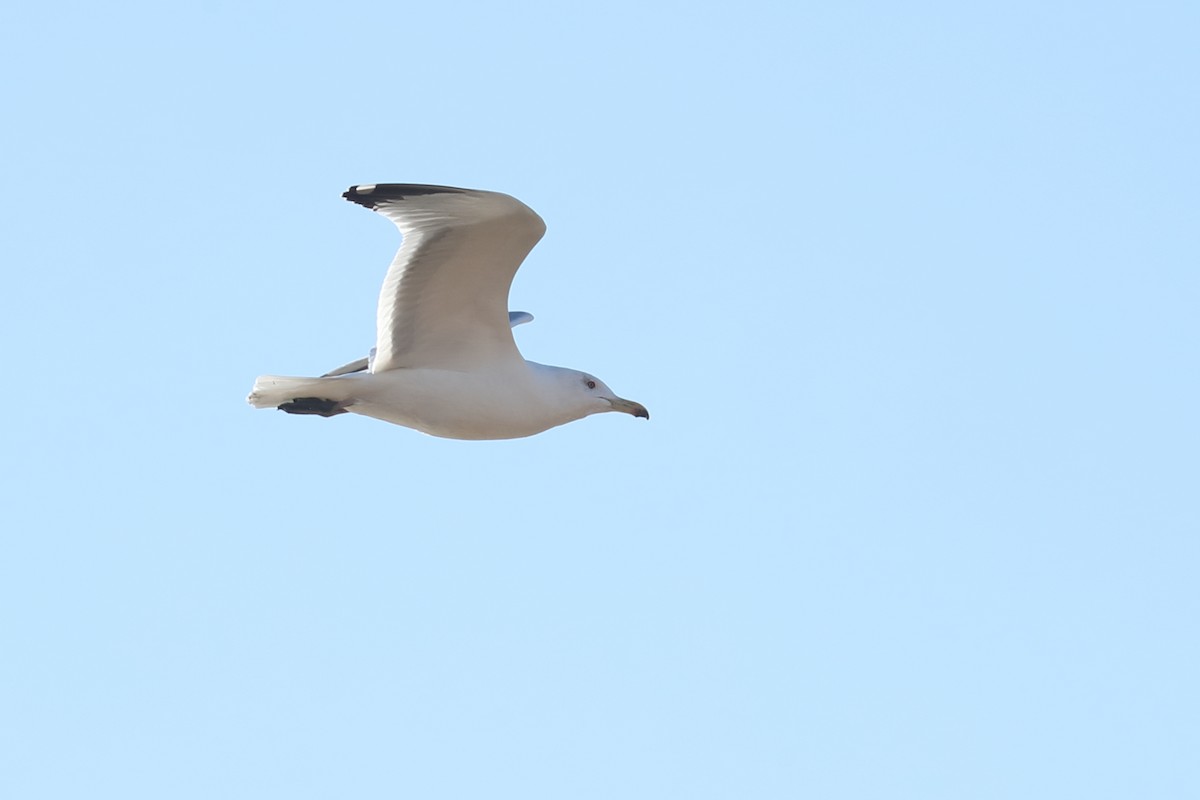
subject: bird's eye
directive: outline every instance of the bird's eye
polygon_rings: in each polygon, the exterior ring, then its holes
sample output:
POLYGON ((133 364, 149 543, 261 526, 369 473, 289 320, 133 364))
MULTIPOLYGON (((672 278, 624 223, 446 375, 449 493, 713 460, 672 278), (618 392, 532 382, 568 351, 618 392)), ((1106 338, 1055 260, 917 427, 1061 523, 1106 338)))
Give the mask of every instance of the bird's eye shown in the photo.
POLYGON ((591 389, 595 389, 596 387, 596 382, 593 380, 587 380, 586 383, 587 388, 591 389))

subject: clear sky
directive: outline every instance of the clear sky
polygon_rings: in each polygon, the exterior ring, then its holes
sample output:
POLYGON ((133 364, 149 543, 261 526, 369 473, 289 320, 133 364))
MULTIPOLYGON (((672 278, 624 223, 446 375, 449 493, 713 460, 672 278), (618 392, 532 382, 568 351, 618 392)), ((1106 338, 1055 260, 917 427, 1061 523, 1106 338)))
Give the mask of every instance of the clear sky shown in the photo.
POLYGON ((0 430, 0 793, 6 798, 516 798, 943 798, 1200 797, 1200 376, 1200 150, 1200 13, 1194 3, 750 3, 25 3, 6 9, 0 35, 4 90, 0 327, 7 420, 0 430), (516 335, 529 359, 587 370, 652 410, 650 422, 611 413, 510 443, 448 442, 351 414, 329 420, 252 410, 243 400, 258 373, 316 374, 365 354, 373 340, 376 293, 399 237, 389 222, 339 198, 349 184, 424 181, 507 192, 536 208, 550 228, 515 280, 510 306, 538 317, 516 335))

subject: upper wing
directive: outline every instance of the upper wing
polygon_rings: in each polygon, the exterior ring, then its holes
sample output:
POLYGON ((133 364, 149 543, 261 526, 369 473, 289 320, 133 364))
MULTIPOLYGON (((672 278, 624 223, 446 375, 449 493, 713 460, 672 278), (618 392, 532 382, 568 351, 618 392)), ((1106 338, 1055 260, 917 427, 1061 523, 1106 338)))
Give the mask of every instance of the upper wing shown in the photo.
POLYGON ((499 361, 521 358, 512 336, 507 301, 509 288, 518 266, 546 231, 541 217, 519 201, 503 194, 437 186, 398 184, 354 185, 342 196, 392 219, 404 239, 389 269, 379 296, 376 350, 372 372, 407 367, 431 367, 466 371, 499 361))

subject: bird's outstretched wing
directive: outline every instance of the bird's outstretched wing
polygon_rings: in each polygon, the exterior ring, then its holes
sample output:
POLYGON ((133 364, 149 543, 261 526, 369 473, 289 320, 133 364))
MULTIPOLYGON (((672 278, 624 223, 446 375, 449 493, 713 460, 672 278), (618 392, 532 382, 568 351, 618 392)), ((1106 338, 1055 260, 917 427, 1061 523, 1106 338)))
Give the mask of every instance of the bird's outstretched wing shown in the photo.
POLYGON ((376 353, 370 368, 375 373, 393 369, 424 367, 457 370, 480 369, 521 358, 511 332, 512 319, 507 306, 509 288, 518 267, 545 232, 545 224, 535 212, 516 199, 504 194, 438 186, 399 184, 355 185, 342 195, 349 200, 383 214, 399 227, 403 240, 384 281, 378 303, 376 353))

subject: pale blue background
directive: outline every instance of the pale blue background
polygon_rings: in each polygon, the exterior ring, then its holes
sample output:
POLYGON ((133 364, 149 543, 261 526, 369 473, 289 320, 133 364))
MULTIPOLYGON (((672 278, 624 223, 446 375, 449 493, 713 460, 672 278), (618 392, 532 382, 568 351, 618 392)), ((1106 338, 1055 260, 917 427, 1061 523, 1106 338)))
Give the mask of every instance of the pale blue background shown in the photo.
POLYGON ((1200 297, 1200 13, 1194 3, 507 3, 30 4, 6 9, 0 35, 4 87, 1 336, 4 345, 0 591, 0 796, 10 798, 1171 798, 1200 796, 1198 301, 1200 297), (528 358, 590 370, 653 411, 650 423, 608 414, 522 441, 462 444, 351 416, 327 420, 251 410, 242 400, 259 372, 314 374, 364 354, 372 340, 375 293, 399 237, 389 223, 338 198, 350 183, 431 182, 508 191, 540 211, 550 230, 514 283, 512 306, 538 316, 517 337, 528 358))

